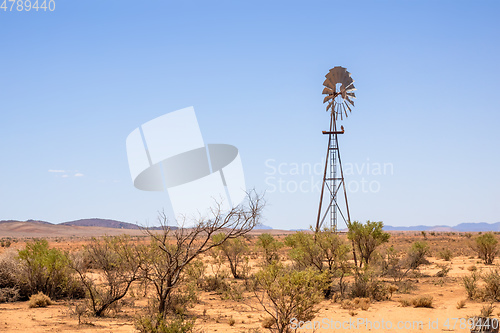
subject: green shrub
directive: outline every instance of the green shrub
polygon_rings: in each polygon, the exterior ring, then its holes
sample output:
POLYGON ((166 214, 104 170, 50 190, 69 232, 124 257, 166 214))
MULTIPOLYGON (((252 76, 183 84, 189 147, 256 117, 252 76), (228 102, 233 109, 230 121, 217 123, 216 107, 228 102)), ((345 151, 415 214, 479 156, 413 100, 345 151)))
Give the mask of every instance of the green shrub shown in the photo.
POLYGON ((82 286, 74 279, 69 267, 69 259, 65 253, 55 248, 49 248, 47 240, 43 239, 27 243, 24 250, 18 250, 18 257, 21 263, 20 268, 18 285, 21 285, 21 291, 25 291, 27 297, 40 291, 54 299, 65 297, 76 298, 84 297, 85 293, 82 286))
POLYGON ((475 249, 480 259, 483 259, 484 263, 488 265, 492 264, 495 257, 498 253, 498 241, 495 236, 492 232, 489 232, 477 237, 475 241, 475 245, 474 249, 475 249))
POLYGON ((262 233, 264 234, 258 235, 257 246, 262 249, 265 263, 271 264, 274 261, 278 261, 279 259, 278 250, 281 248, 282 244, 274 238, 271 234, 267 233, 262 233))
POLYGON ((276 328, 278 332, 289 332, 291 320, 294 318, 299 321, 305 321, 313 319, 318 310, 314 308, 322 299, 322 289, 324 289, 327 283, 328 274, 320 273, 316 270, 309 268, 301 271, 295 270, 278 263, 272 263, 256 274, 256 282, 262 293, 255 291, 255 295, 267 314, 273 318, 276 328))
POLYGON ((348 239, 352 241, 357 251, 360 255, 360 267, 364 263, 368 265, 373 253, 378 246, 389 241, 390 236, 391 235, 383 231, 383 222, 376 222, 368 221, 364 224, 357 221, 348 222, 348 239))
POLYGON ((28 303, 30 308, 45 307, 52 304, 52 302, 50 298, 46 295, 41 292, 38 292, 38 294, 31 295, 28 303))

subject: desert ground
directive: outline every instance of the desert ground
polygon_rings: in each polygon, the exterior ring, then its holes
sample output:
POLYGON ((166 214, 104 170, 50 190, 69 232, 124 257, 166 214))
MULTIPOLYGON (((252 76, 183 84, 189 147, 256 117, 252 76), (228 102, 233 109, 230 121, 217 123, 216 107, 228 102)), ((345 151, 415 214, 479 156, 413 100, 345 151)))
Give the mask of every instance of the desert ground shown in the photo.
MULTIPOLYGON (((470 275, 472 271, 487 272, 498 267, 500 262, 497 258, 492 265, 486 265, 479 259, 470 245, 478 233, 432 232, 390 232, 390 241, 377 248, 377 253, 382 254, 391 246, 403 252, 415 241, 425 241, 430 247, 430 254, 427 258, 428 263, 420 266, 408 279, 407 288, 395 290, 389 299, 379 301, 371 300, 367 308, 347 308, 340 299, 324 299, 315 307, 319 310, 314 320, 332 325, 327 328, 304 327, 297 332, 471 332, 463 323, 467 318, 479 315, 481 308, 491 303, 484 300, 469 300, 462 281, 462 277, 470 275), (404 302, 421 296, 432 296, 432 308, 403 306, 404 302), (449 261, 442 259, 438 254, 447 249, 453 254, 449 261), (441 277, 436 275, 446 266, 450 270, 441 277), (353 326, 356 321, 359 326, 353 326)), ((133 284, 120 306, 101 318, 86 316, 79 321, 74 309, 85 300, 57 300, 47 307, 30 308, 28 301, 0 303, 0 332, 136 332, 134 321, 144 310, 151 295, 140 284, 133 284)), ((187 315, 195 320, 195 329, 200 332, 265 332, 270 331, 262 326, 267 316, 252 292, 244 288, 245 279, 234 279, 228 273, 226 277, 229 284, 240 287, 241 294, 237 297, 213 291, 196 290, 197 300, 187 310, 187 315)), ((48 239, 50 246, 64 251, 77 251, 90 241, 90 237, 110 233, 117 234, 119 230, 102 230, 98 228, 62 228, 59 234, 42 229, 38 230, 17 227, 10 231, 2 230, 0 236, 4 240, 10 240, 10 247, 0 247, 0 257, 7 253, 21 249, 36 236, 48 239)), ((250 273, 258 271, 262 265, 262 255, 255 245, 258 234, 270 232, 280 241, 293 232, 272 230, 254 230, 247 238, 250 273)), ((207 264, 206 274, 211 274, 212 257, 205 253, 201 260, 207 264)), ((286 246, 279 250, 280 259, 284 262, 291 263, 286 246)), ((137 242, 143 241, 138 230, 126 230, 137 238, 137 242)), ((500 315, 500 307, 493 309, 493 317, 500 315)), ((392 283, 392 278, 381 277, 382 282, 392 283)), ((228 264, 224 263, 221 270, 229 272, 228 264)), ((341 238, 347 241, 345 234, 341 234, 341 238)))

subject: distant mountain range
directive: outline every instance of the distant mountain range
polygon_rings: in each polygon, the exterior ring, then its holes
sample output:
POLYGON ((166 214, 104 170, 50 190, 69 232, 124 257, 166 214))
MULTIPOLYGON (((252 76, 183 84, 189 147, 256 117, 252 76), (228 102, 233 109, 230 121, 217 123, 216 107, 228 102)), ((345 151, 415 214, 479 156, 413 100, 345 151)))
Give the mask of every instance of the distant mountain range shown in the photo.
POLYGON ((478 222, 480 223, 462 223, 455 226, 437 225, 439 226, 427 226, 423 225, 403 227, 393 226, 384 226, 384 230, 389 231, 433 231, 456 232, 473 232, 500 231, 500 222, 492 223, 478 222))
MULTIPOLYGON (((455 226, 440 225, 434 226, 416 225, 418 226, 392 226, 388 225, 384 226, 384 230, 389 231, 424 231, 447 232, 471 232, 500 231, 500 222, 492 223, 478 222, 480 223, 462 223, 455 226)), ((136 224, 110 219, 91 218, 89 219, 83 219, 56 224, 45 221, 37 220, 18 221, 16 220, 1 220, 0 224, 20 222, 38 223, 46 225, 60 225, 67 226, 90 227, 95 227, 119 229, 140 229, 140 226, 136 224)), ((253 229, 260 230, 272 230, 273 228, 269 226, 259 224, 253 229)), ((161 229, 161 227, 150 227, 150 229, 155 230, 161 229)), ((294 229, 290 231, 297 231, 308 230, 310 229, 294 229)), ((171 227, 172 229, 176 229, 178 227, 171 227)))

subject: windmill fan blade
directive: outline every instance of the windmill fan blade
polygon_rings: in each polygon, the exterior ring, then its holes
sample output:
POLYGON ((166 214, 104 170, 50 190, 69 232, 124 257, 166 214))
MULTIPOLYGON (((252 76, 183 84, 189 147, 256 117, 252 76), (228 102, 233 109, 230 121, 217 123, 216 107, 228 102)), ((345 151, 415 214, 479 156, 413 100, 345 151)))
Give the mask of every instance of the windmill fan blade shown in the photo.
POLYGON ((356 99, 355 93, 350 92, 346 92, 346 95, 351 97, 352 98, 356 99))
POLYGON ((345 100, 349 102, 352 106, 354 106, 354 102, 353 101, 348 98, 350 97, 346 97, 346 99, 345 100))
POLYGON ((326 76, 326 80, 327 80, 331 83, 332 87, 334 87, 336 83, 334 75, 331 74, 333 73, 328 73, 326 76))
POLYGON ((347 89, 346 87, 346 91, 353 91, 357 90, 353 84, 351 84, 347 89))
POLYGON ((345 105, 349 110, 349 112, 353 113, 352 112, 352 111, 350 107, 346 102, 345 105))
POLYGON ((325 96, 323 103, 324 103, 333 98, 333 95, 327 95, 329 96, 325 96))
POLYGON ((352 78, 350 76, 346 76, 342 82, 343 88, 344 86, 346 90, 350 85, 354 82, 352 78))
POLYGON ((346 71, 345 71, 341 73, 341 76, 339 82, 340 83, 345 86, 346 86, 345 83, 349 76, 349 73, 346 71))
POLYGON ((327 78, 323 83, 323 85, 333 90, 335 90, 335 83, 331 83, 333 82, 327 78))
POLYGON ((326 109, 327 112, 331 107, 332 109, 333 101, 329 103, 326 109))
POLYGON ((345 102, 341 105, 343 106, 343 110, 347 119, 348 115, 346 108, 346 103, 345 102))
POLYGON ((331 89, 327 87, 326 86, 323 90, 322 94, 334 94, 334 90, 331 89))
POLYGON ((341 67, 335 67, 333 72, 332 73, 336 84, 341 82, 342 75, 344 72, 343 68, 341 67))

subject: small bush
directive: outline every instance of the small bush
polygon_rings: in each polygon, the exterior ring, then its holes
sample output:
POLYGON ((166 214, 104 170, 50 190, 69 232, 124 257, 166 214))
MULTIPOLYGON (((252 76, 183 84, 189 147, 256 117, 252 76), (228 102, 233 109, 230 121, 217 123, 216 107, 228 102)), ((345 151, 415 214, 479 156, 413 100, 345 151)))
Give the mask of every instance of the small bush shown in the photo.
POLYGON ((484 290, 484 296, 489 299, 496 301, 500 301, 500 275, 499 271, 496 269, 491 271, 483 276, 483 279, 485 283, 484 290))
POLYGON ((29 308, 46 307, 52 304, 52 302, 50 298, 46 295, 41 292, 38 292, 38 294, 35 294, 30 297, 29 302, 29 308))
POLYGON ((264 234, 259 235, 257 242, 257 246, 262 249, 265 262, 270 264, 274 261, 278 261, 279 259, 278 250, 282 247, 282 243, 276 240, 271 234, 267 233, 262 233, 264 234))
POLYGON ((446 265, 438 265, 439 269, 440 268, 442 269, 436 273, 435 276, 438 277, 443 277, 447 276, 449 272, 451 269, 451 267, 446 265))
POLYGON ((413 307, 418 308, 418 307, 429 308, 433 308, 432 301, 433 303, 433 297, 429 296, 419 296, 421 297, 414 298, 412 301, 412 303, 413 307))
POLYGON ((474 272, 469 276, 465 276, 462 278, 462 282, 465 288, 467 293, 468 299, 473 299, 476 297, 478 289, 477 284, 479 276, 474 272))
POLYGON ((477 266, 473 265, 469 266, 468 265, 467 269, 472 272, 477 271, 477 266))
POLYGON ((459 302, 458 300, 456 307, 457 309, 461 309, 465 307, 466 301, 467 300, 460 300, 459 302))
POLYGON ((494 306, 493 304, 489 304, 482 307, 480 313, 480 317, 488 318, 492 315, 494 310, 494 306))
POLYGON ((15 302, 19 300, 20 298, 19 291, 20 290, 14 287, 7 287, 5 288, 1 288, 0 291, 0 303, 9 302, 15 302))
POLYGON ((272 328, 275 323, 275 319, 274 318, 270 316, 266 316, 263 320, 262 323, 262 327, 268 329, 272 328))
POLYGON ((439 252, 439 257, 442 259, 446 261, 451 261, 451 260, 453 257, 453 252, 449 249, 445 249, 439 252))
POLYGON ((220 276, 208 276, 206 277, 202 286, 202 289, 207 292, 211 292, 216 291, 219 293, 221 293, 230 289, 230 284, 226 281, 225 277, 218 275, 220 276))
POLYGON ((430 253, 430 246, 425 242, 417 241, 412 244, 407 256, 408 266, 412 269, 417 269, 421 265, 430 263, 426 258, 430 253))
POLYGON ((194 320, 187 320, 183 318, 179 317, 175 318, 165 318, 159 314, 150 314, 137 318, 135 322, 135 328, 141 333, 188 333, 193 332, 194 320))
POLYGON ((236 322, 234 318, 231 317, 228 322, 229 326, 234 326, 236 322))

